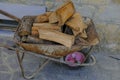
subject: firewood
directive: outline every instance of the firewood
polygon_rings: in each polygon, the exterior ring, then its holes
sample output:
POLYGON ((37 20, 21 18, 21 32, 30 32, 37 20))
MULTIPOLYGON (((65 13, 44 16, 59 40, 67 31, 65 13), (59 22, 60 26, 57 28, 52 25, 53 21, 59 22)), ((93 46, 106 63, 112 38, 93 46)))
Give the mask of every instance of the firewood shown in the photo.
POLYGON ((21 36, 24 36, 32 34, 31 33, 31 28, 35 18, 35 16, 24 16, 22 19, 21 23, 18 25, 20 26, 18 30, 19 32, 17 33, 21 36))
POLYGON ((49 23, 57 23, 58 22, 58 18, 56 12, 52 12, 49 17, 49 23))
POLYGON ((81 33, 79 31, 73 30, 72 30, 74 35, 76 36, 79 35, 80 37, 85 39, 86 37, 87 39, 87 34, 85 30, 81 33))
POLYGON ((70 48, 72 46, 74 42, 75 37, 71 35, 65 34, 61 32, 53 30, 51 30, 39 29, 39 38, 52 41, 62 44, 65 46, 70 48))
POLYGON ((50 29, 54 30, 61 31, 61 28, 56 24, 44 23, 33 23, 33 25, 32 30, 45 29, 50 29))
POLYGON ((32 30, 31 35, 31 36, 35 37, 39 37, 39 32, 37 30, 32 30))
POLYGON ((70 17, 72 17, 75 11, 74 5, 73 5, 72 1, 69 1, 67 2, 59 8, 56 10, 56 13, 59 20, 59 26, 65 25, 64 24, 70 17))
POLYGON ((89 44, 89 42, 85 39, 81 38, 79 35, 75 37, 75 45, 79 45, 88 46, 89 44))
POLYGON ((26 37, 26 41, 24 42, 29 43, 33 43, 38 44, 43 43, 43 40, 29 35, 29 36, 26 37))
POLYGON ((26 40, 27 43, 40 44, 53 44, 53 42, 44 40, 42 39, 30 36, 28 36, 26 40))
POLYGON ((83 20, 81 15, 79 13, 75 13, 72 18, 68 20, 65 24, 74 30, 79 31, 81 34, 87 27, 83 20))
POLYGON ((48 22, 49 21, 49 17, 52 12, 46 12, 46 13, 39 15, 36 17, 35 22, 38 23, 48 22))

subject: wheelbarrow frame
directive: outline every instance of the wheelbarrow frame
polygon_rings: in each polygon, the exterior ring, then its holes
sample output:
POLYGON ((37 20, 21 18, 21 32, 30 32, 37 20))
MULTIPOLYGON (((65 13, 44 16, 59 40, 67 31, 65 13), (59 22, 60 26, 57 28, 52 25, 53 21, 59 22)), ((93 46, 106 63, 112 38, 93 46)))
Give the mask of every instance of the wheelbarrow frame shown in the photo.
MULTIPOLYGON (((16 47, 18 48, 14 48, 7 45, 6 47, 5 45, 5 47, 16 51, 16 53, 19 65, 21 70, 22 76, 26 79, 30 79, 34 77, 39 71, 40 73, 40 70, 44 68, 46 64, 50 61, 54 61, 60 63, 67 64, 69 64, 65 62, 63 58, 64 57, 57 59, 59 58, 55 58, 40 54, 35 54, 38 56, 42 58, 45 58, 47 60, 40 66, 39 64, 39 67, 35 70, 36 71, 31 74, 33 75, 27 76, 29 75, 25 75, 25 73, 23 65, 22 65, 25 54, 26 53, 30 51, 24 51, 26 50, 16 47), (20 58, 20 54, 22 54, 22 55, 20 58)), ((90 56, 90 60, 91 58, 92 62, 79 64, 75 63, 76 66, 91 66, 95 64, 96 62, 96 60, 94 56, 92 55, 90 55, 91 50, 93 49, 93 46, 90 46, 90 48, 87 53, 87 55, 85 60, 90 56)), ((6 16, 16 20, 17 22, 21 22, 21 19, 20 19, 15 16, 4 11, 0 10, 0 13, 6 16)))
MULTIPOLYGON (((63 57, 59 59, 47 56, 40 54, 30 53, 33 54, 34 54, 38 56, 39 57, 46 59, 42 65, 38 65, 40 66, 30 75, 26 75, 25 72, 23 65, 22 65, 25 54, 26 53, 30 52, 28 51, 26 51, 22 49, 18 49, 17 47, 16 52, 16 53, 19 65, 21 70, 22 76, 26 79, 30 79, 35 77, 37 73, 38 74, 40 71, 41 70, 46 66, 49 61, 52 61, 64 64, 68 65, 69 64, 65 62, 63 58, 63 57), (22 54, 21 56, 20 58, 20 54, 22 54)), ((92 62, 79 64, 75 63, 75 65, 80 67, 81 66, 91 66, 95 64, 96 64, 96 60, 94 56, 92 55, 90 55, 93 48, 93 46, 91 46, 87 53, 87 55, 85 59, 85 60, 89 58, 90 58, 92 62)))

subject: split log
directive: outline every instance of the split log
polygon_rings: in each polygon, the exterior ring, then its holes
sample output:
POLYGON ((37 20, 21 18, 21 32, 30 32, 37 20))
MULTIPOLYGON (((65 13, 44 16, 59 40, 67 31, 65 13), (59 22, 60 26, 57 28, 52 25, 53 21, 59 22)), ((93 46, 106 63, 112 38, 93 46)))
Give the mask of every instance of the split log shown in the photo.
POLYGON ((49 23, 57 23, 58 22, 58 18, 56 12, 52 12, 49 17, 49 23))
POLYGON ((35 37, 29 36, 28 36, 26 40, 27 43, 40 44, 51 44, 52 46, 53 42, 41 39, 35 37))
POLYGON ((31 35, 35 37, 38 37, 39 35, 39 34, 38 30, 41 29, 48 29, 52 30, 61 31, 61 28, 56 24, 44 23, 33 23, 33 25, 31 35))
POLYGON ((41 44, 31 44, 21 43, 17 43, 26 50, 29 51, 34 52, 38 54, 42 54, 48 56, 58 58, 65 56, 68 54, 72 53, 73 52, 78 51, 86 47, 84 46, 79 46, 81 45, 75 46, 73 46, 70 48, 60 45, 55 45, 41 44))
POLYGON ((65 24, 74 30, 79 31, 79 33, 82 33, 87 27, 87 26, 84 22, 81 15, 79 13, 75 13, 72 18, 68 20, 65 24))
POLYGON ((74 35, 77 36, 79 35, 80 37, 85 39, 86 37, 87 39, 87 34, 85 30, 81 33, 79 31, 73 30, 72 30, 74 35))
POLYGON ((39 32, 37 30, 32 30, 31 35, 31 36, 35 37, 39 37, 39 32))
POLYGON ((75 11, 74 5, 73 5, 72 1, 69 1, 67 2, 59 8, 56 10, 56 13, 59 20, 59 26, 65 25, 64 24, 70 17, 72 17, 75 11))
POLYGON ((27 43, 33 43, 38 44, 43 43, 43 40, 35 37, 29 36, 28 36, 26 40, 27 43))
POLYGON ((21 23, 19 23, 19 31, 18 29, 19 33, 18 31, 19 36, 26 36, 31 34, 31 31, 32 25, 36 16, 24 16, 21 21, 21 23))
POLYGON ((86 39, 87 38, 87 34, 85 29, 83 32, 84 33, 79 34, 80 37, 86 39))
POLYGON ((61 28, 56 24, 44 23, 33 23, 32 31, 40 29, 49 29, 54 30, 61 31, 61 28))
POLYGON ((46 13, 39 15, 36 17, 35 22, 38 23, 48 22, 49 21, 49 17, 52 12, 46 12, 46 13))
POLYGON ((67 47, 71 48, 71 47, 74 43, 74 41, 75 37, 71 35, 65 34, 61 32, 53 30, 51 30, 39 29, 39 38, 47 40, 56 42, 62 44, 67 47))
POLYGON ((75 41, 76 39, 75 44, 75 45, 79 45, 88 46, 89 44, 89 42, 85 39, 81 38, 79 35, 75 37, 75 41))

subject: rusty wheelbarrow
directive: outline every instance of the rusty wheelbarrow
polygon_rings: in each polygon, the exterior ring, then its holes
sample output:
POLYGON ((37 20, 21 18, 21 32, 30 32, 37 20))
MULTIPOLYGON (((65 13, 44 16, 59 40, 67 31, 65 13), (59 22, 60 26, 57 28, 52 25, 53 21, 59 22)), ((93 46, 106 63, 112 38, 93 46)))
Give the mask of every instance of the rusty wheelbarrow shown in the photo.
MULTIPOLYGON (((14 42, 16 43, 17 47, 15 48, 7 46, 4 46, 8 48, 16 51, 17 56, 19 64, 22 74, 23 77, 27 79, 33 78, 49 61, 54 61, 59 63, 68 64, 66 65, 70 64, 66 62, 64 58, 69 54, 76 51, 80 51, 86 48, 90 49, 85 53, 85 58, 84 62, 85 61, 89 58, 90 58, 91 62, 85 63, 74 63, 74 67, 73 68, 77 66, 91 66, 95 64, 96 62, 96 60, 94 56, 92 55, 90 55, 90 53, 94 45, 96 45, 99 41, 98 35, 95 29, 94 23, 93 23, 92 19, 85 17, 83 17, 85 23, 87 24, 88 28, 86 30, 88 37, 88 38, 84 40, 82 39, 78 39, 80 42, 76 44, 75 44, 70 48, 68 48, 62 45, 58 44, 50 44, 38 43, 40 44, 32 43, 26 43, 22 41, 21 40, 25 39, 20 36, 19 35, 20 30, 21 32, 21 27, 24 26, 32 26, 33 20, 37 17, 35 16, 25 16, 21 19, 18 18, 1 10, 0 13, 11 18, 16 20, 19 23, 15 33, 14 36, 14 42), (28 76, 25 75, 24 69, 22 65, 22 62, 24 58, 25 53, 29 53, 27 52, 33 52, 31 53, 46 59, 46 61, 37 69, 36 70, 32 75, 28 76), (22 54, 21 58, 20 55, 20 54, 22 54), (49 50, 52 49, 52 51, 49 50)), ((75 41, 77 41, 76 39, 75 41)))

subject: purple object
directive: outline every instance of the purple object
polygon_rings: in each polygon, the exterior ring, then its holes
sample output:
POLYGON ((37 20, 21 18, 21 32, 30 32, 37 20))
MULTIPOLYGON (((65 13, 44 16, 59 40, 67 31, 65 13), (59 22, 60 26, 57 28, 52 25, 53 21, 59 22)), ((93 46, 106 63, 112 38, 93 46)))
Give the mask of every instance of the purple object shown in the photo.
POLYGON ((65 58, 66 63, 67 62, 69 66, 75 66, 74 62, 75 63, 79 63, 78 64, 84 63, 85 59, 85 57, 83 53, 79 52, 74 52, 70 54, 68 54, 65 58))

